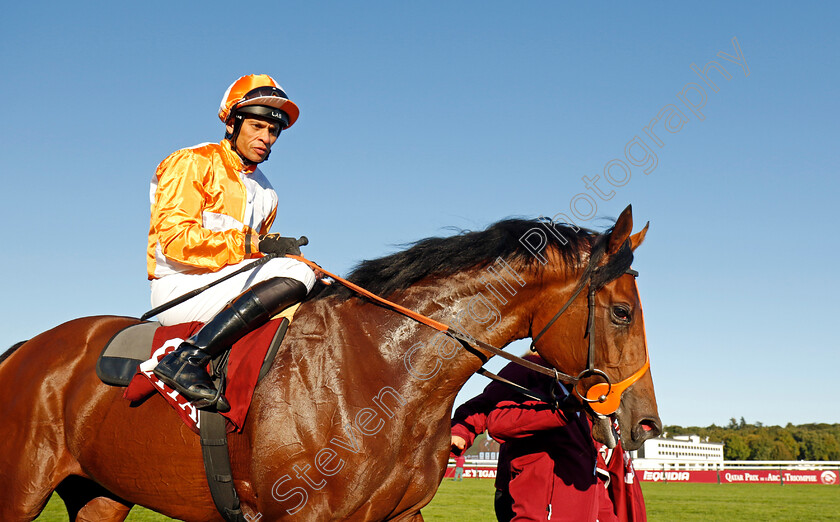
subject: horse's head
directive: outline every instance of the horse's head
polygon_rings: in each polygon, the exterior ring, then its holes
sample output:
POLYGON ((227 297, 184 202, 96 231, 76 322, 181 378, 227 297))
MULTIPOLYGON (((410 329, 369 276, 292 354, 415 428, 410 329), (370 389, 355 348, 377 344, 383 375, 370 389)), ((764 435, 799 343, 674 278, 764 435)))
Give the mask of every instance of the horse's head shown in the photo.
POLYGON ((638 449, 646 439, 657 436, 661 429, 650 371, 642 309, 634 273, 629 267, 633 252, 643 241, 648 227, 632 236, 632 211, 629 205, 620 216, 611 231, 593 238, 588 262, 582 272, 570 277, 567 270, 558 269, 546 275, 542 295, 546 296, 540 309, 534 314, 532 325, 534 344, 542 357, 554 367, 576 378, 575 393, 592 419, 594 438, 610 447, 616 444, 613 420, 618 420, 623 448, 627 450, 638 449), (566 310, 557 317, 557 312, 567 306, 566 310))

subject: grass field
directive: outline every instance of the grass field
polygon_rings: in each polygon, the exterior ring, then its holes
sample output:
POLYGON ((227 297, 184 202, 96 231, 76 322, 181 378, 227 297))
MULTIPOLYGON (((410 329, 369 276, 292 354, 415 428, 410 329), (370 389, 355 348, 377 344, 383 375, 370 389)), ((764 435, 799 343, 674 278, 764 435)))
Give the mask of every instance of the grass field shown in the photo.
MULTIPOLYGON (((716 522, 765 521, 840 521, 840 486, 755 484, 684 484, 649 482, 643 485, 649 520, 653 522, 690 521, 716 522)), ((426 521, 433 522, 474 520, 479 521, 494 521, 493 506, 493 481, 488 479, 458 481, 444 480, 433 502, 422 511, 426 521)), ((67 521, 68 517, 60 499, 55 495, 38 520, 52 522, 67 521)), ((155 522, 173 520, 135 506, 127 520, 133 522, 155 522)))

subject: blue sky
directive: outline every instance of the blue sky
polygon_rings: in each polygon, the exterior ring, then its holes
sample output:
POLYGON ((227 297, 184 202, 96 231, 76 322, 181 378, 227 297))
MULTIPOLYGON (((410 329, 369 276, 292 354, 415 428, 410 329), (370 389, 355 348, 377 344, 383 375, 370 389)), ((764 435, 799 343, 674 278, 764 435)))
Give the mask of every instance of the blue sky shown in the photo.
MULTIPOLYGON (((0 217, 5 224, 0 346, 7 346, 76 317, 100 314, 141 315, 149 306, 144 257, 148 224, 148 183, 156 165, 175 149, 221 138, 223 129, 215 114, 223 91, 239 75, 264 72, 275 76, 301 108, 301 120, 281 138, 263 169, 282 197, 275 231, 311 238, 305 254, 332 271, 345 275, 358 261, 392 252, 402 243, 449 232, 446 227, 477 230, 505 217, 567 214, 576 195, 587 192, 597 205, 595 217, 578 224, 601 229, 631 202, 638 228, 650 220, 648 239, 636 256, 654 377, 662 421, 671 425, 725 424, 731 416, 771 424, 840 421, 835 372, 840 360, 835 326, 840 288, 835 210, 838 184, 838 8, 834 3, 705 3, 696 5, 598 3, 598 7, 551 2, 344 3, 268 4, 234 10, 231 3, 205 2, 200 8, 166 2, 114 3, 86 7, 32 2, 6 5, 0 25, 0 98, 6 101, 0 217), (611 188, 604 180, 604 165, 625 157, 625 146, 637 136, 651 146, 658 162, 650 174, 633 164, 627 184, 611 188), (675 134, 660 128, 661 148, 643 130, 668 104, 679 108, 687 118, 675 134), (678 97, 693 82, 707 93, 702 121, 678 97), (731 78, 710 71, 717 93, 690 68, 720 62, 731 78), (609 201, 594 198, 581 177, 597 175, 609 201), (721 51, 733 56, 736 37, 749 70, 718 56, 721 51)), ((479 391, 486 383, 478 376, 461 392, 458 403, 479 391)))

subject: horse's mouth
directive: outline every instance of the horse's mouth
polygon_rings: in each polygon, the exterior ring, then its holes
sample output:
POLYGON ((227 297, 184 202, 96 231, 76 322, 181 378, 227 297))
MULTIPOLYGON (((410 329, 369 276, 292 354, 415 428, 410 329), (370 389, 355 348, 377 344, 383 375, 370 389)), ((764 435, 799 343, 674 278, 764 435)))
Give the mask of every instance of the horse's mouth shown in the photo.
POLYGON ((594 439, 610 448, 615 448, 619 440, 619 435, 614 427, 615 416, 613 415, 607 416, 596 416, 592 418, 592 434, 594 439))
POLYGON ((656 417, 645 417, 630 427, 622 426, 620 414, 618 417, 621 436, 614 427, 617 415, 613 414, 609 416, 592 415, 592 435, 594 439, 610 448, 614 448, 620 440, 623 448, 627 451, 639 449, 647 439, 659 436, 661 432, 661 421, 656 417))

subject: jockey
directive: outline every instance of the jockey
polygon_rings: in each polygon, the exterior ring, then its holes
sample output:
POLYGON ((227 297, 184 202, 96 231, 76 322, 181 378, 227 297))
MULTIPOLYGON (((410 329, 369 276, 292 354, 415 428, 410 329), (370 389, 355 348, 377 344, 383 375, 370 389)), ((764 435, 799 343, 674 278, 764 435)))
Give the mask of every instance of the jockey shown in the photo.
POLYGON ((272 146, 282 131, 295 123, 300 111, 274 79, 267 75, 248 75, 238 79, 225 91, 218 115, 226 127, 225 138, 219 143, 207 143, 176 151, 161 162, 151 182, 151 215, 147 256, 152 306, 157 306, 227 275, 264 254, 273 253, 279 256, 253 270, 239 274, 160 314, 159 321, 165 325, 194 321, 206 323, 199 331, 162 359, 154 370, 155 375, 202 409, 229 410, 228 403, 215 387, 206 369, 207 364, 247 333, 267 322, 273 315, 302 300, 315 284, 316 276, 306 264, 282 256, 300 253, 296 240, 268 233, 277 211, 278 196, 257 165, 268 158, 272 146))

